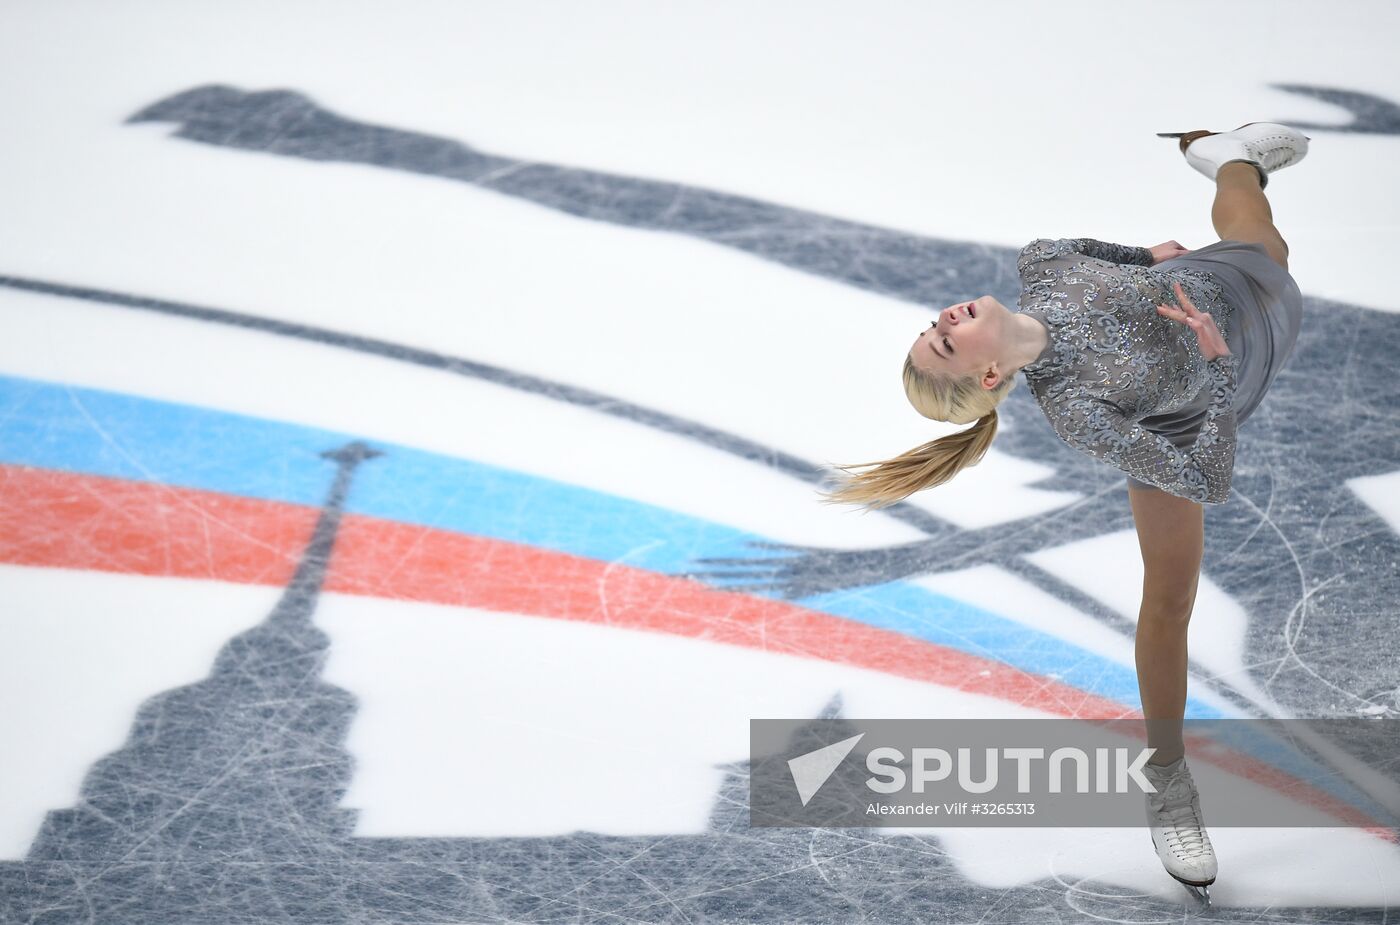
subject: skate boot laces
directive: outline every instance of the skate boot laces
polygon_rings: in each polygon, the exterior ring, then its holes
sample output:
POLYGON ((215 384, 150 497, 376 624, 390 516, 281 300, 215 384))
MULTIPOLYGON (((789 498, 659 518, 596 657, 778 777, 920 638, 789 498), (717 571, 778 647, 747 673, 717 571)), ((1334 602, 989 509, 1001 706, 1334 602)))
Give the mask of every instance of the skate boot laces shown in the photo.
POLYGON ((1146 796, 1170 849, 1182 858, 1193 858, 1205 855, 1213 855, 1196 802, 1197 792, 1189 773, 1185 768, 1166 780, 1152 777, 1159 792, 1146 796))

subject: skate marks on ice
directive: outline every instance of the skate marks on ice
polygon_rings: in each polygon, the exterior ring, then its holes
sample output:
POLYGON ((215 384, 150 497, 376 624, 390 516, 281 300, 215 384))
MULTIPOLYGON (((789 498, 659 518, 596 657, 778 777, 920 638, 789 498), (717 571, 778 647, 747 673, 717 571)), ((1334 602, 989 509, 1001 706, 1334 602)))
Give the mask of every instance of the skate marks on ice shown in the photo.
MULTIPOLYGON (((695 237, 881 295, 938 307, 961 299, 987 280, 1015 286, 1014 260, 1008 276, 1006 249, 944 241, 684 184, 619 175, 484 152, 457 140, 351 119, 328 110, 300 92, 282 89, 253 92, 218 84, 192 88, 146 106, 126 121, 176 124, 172 137, 228 148, 238 148, 312 160, 362 164, 456 180, 591 220, 695 237)), ((1357 117, 1351 125, 1336 127, 1287 122, 1319 131, 1362 132, 1400 135, 1400 108, 1367 94, 1304 85, 1282 84, 1274 86, 1351 109, 1357 117)))
MULTIPOLYGON (((870 901, 868 887, 900 891, 900 900, 881 905, 893 920, 962 904, 980 905, 989 887, 972 887, 958 877, 983 849, 1000 874, 979 870, 973 882, 997 883, 997 910, 986 919, 1013 921, 1045 902, 1043 859, 1055 848, 1026 839, 1023 852, 1008 852, 1006 842, 971 844, 979 833, 950 831, 924 842, 831 831, 753 840, 742 826, 743 766, 735 766, 720 789, 710 824, 730 834, 722 850, 704 835, 625 839, 586 833, 551 839, 351 839, 327 844, 323 855, 311 839, 298 839, 294 863, 282 855, 261 856, 269 838, 251 849, 198 835, 197 813, 174 829, 182 835, 165 858, 135 864, 115 863, 107 842, 97 839, 98 859, 65 856, 63 862, 25 861, 22 882, 13 865, 0 870, 17 902, 28 897, 59 921, 72 919, 73 876, 81 877, 84 900, 99 908, 146 912, 146 919, 184 918, 214 909, 233 917, 265 918, 290 903, 309 922, 349 917, 388 920, 411 911, 408 896, 420 896, 436 910, 463 918, 483 915, 483 901, 493 910, 512 909, 516 894, 539 893, 540 869, 550 870, 550 860, 568 856, 575 876, 552 892, 545 908, 521 907, 536 917, 577 916, 580 904, 601 918, 613 913, 660 916, 675 902, 689 914, 762 918, 789 910, 847 909, 852 917, 881 918, 848 906, 854 891, 870 901), (649 893, 635 899, 641 881, 665 885, 666 902, 649 893), (576 878, 597 883, 593 891, 575 896, 576 878), (649 863, 619 873, 639 851, 649 863), (345 895, 343 884, 363 879, 374 881, 345 895), (210 843, 220 852, 212 858, 201 850, 210 843), (231 869, 226 859, 232 853, 242 860, 231 869), (685 870, 668 876, 667 864, 685 870), (200 906, 181 905, 208 896, 200 906)), ((262 755, 263 770, 297 769, 309 753, 336 766, 349 716, 328 716, 321 731, 293 724, 303 738, 286 764, 262 755)), ((239 789, 240 810, 262 819, 325 815, 327 801, 303 809, 294 794, 275 784, 239 789)), ((207 808, 204 795, 223 792, 217 779, 179 781, 174 797, 153 807, 138 799, 138 810, 184 814, 207 808)), ((237 741, 222 745, 219 731, 203 741, 212 754, 233 754, 250 735, 246 727, 233 724, 227 733, 237 741)), ((205 710, 185 722, 168 714, 186 702, 178 699, 162 715, 164 728, 174 731, 207 727, 205 710)), ((292 586, 318 588, 325 555, 304 557, 317 567, 292 586)), ((134 831, 164 830, 161 819, 129 823, 134 831)), ((281 650, 256 661, 299 666, 281 650)), ((1149 868, 1133 872, 1146 889, 1160 873, 1149 868)), ((277 695, 285 686, 263 678, 259 693, 277 695)), ((66 854, 82 853, 81 838, 63 838, 66 854)), ((141 751, 142 759, 160 760, 163 749, 141 751)), ((333 511, 344 509, 344 492, 334 492, 333 511)), ((239 823, 239 835, 263 830, 239 823)), ((300 616, 310 615, 309 590, 300 616)), ((224 773, 221 764, 200 773, 224 773)), ((233 436, 227 429, 205 429, 233 436)))
MULTIPOLYGON (((80 807, 51 814, 25 863, 0 865, 0 912, 9 920, 49 923, 80 921, 261 921, 291 918, 303 922, 506 919, 540 921, 768 921, 802 919, 908 922, 945 918, 951 910, 978 910, 980 921, 1010 923, 1063 915, 1063 904, 1113 922, 1156 922, 1174 908, 1154 884, 1161 871, 1123 859, 1138 830, 1078 831, 1027 830, 1009 852, 1005 833, 974 829, 896 837, 866 829, 750 829, 747 818, 747 762, 728 764, 704 833, 622 838, 580 830, 555 838, 350 838, 351 812, 336 807, 350 768, 342 743, 355 706, 349 696, 319 679, 326 639, 309 622, 336 528, 334 502, 327 504, 295 579, 267 622, 230 640, 208 680, 155 698, 141 711, 127 747, 93 768, 80 807), (1082 869, 1086 858, 1105 866, 1112 884, 1056 872, 1082 869)), ((1225 920, 1267 922, 1386 921, 1384 908, 1297 908, 1219 910, 1225 920)), ((839 694, 819 713, 822 720, 843 715, 839 694)), ((353 444, 340 459, 342 476, 356 463, 353 444)))
MULTIPOLYGON (((49 919, 66 922, 90 908, 145 910, 152 917, 205 914, 211 909, 251 917, 286 915, 288 901, 305 920, 342 920, 362 911, 368 920, 400 919, 427 897, 436 913, 457 917, 484 914, 481 894, 500 884, 485 906, 493 915, 508 907, 517 916, 608 918, 621 911, 647 920, 678 916, 749 919, 840 914, 876 920, 936 916, 951 908, 987 908, 986 921, 1023 921, 1028 913, 1059 914, 1062 892, 1055 883, 1006 889, 970 886, 957 877, 969 854, 957 849, 958 833, 951 833, 940 848, 911 839, 875 840, 850 831, 806 833, 766 841, 719 815, 738 844, 717 853, 713 835, 684 839, 613 839, 584 833, 558 839, 337 840, 345 820, 322 827, 330 858, 312 849, 297 855, 295 864, 250 853, 247 871, 230 880, 228 864, 204 861, 185 843, 176 854, 135 867, 116 866, 110 856, 76 865, 67 860, 55 883, 79 870, 79 878, 54 889, 49 919), (568 882, 549 882, 548 896, 541 898, 540 872, 559 856, 571 858, 568 882), (196 904, 193 895, 215 886, 209 902, 196 904), (397 880, 380 879, 381 871, 391 871, 397 880)), ((878 561, 853 583, 860 584, 910 567, 912 575, 946 570, 935 556, 926 562, 878 561)), ((1034 440, 1020 445, 1030 458, 1054 458, 1062 479, 1077 488, 1089 473, 1047 451, 1051 448, 1034 440)), ((1308 909, 1309 921, 1383 921, 1381 910, 1308 909)), ((1124 508, 1120 479, 1110 481, 1084 505, 1124 508)), ((1275 509, 1271 500, 1260 508, 1264 514, 1235 535, 1267 532, 1275 509)), ((724 804, 731 813, 744 777, 734 768, 726 782, 724 804)), ((1116 920, 1136 921, 1142 906, 1130 897, 1115 906, 1116 920)), ((0 868, 7 897, 19 895, 14 867, 0 868)), ((948 552, 978 533, 938 526, 949 533, 948 552)), ((972 562, 995 562, 1008 553, 989 542, 990 552, 972 562)), ((1271 920, 1296 921, 1305 911, 1288 908, 1271 920)), ((1345 509, 1346 525, 1368 527, 1368 521, 1345 509)), ((256 812, 285 812, 296 804, 284 801, 256 812)), ((27 865, 31 884, 37 871, 57 871, 38 862, 27 865)), ((1090 537, 1100 532, 1090 518, 1077 536, 1090 537)), ((1350 356, 1351 365, 1365 370, 1373 357, 1350 356)), ((874 274, 883 285, 898 285, 897 275, 874 274)), ((326 741, 339 742, 334 722, 327 722, 326 741)), ((183 802, 195 807, 205 780, 183 802)), ((1037 874, 1021 868, 1016 873, 1035 883, 1037 874)), ((1250 921, 1271 921, 1254 911, 1250 921)), ((1148 867, 1154 885, 1162 875, 1148 867)), ((1033 549, 1045 548, 1047 532, 1033 549)))
POLYGON ((1306 84, 1275 83, 1269 85, 1273 88, 1315 99, 1349 112, 1353 121, 1342 125, 1325 125, 1294 119, 1267 121, 1285 121, 1289 125, 1303 131, 1323 131, 1396 136, 1400 134, 1400 106, 1380 96, 1360 91, 1306 84))
MULTIPOLYGON (((591 587, 592 564, 609 563, 610 585, 653 585, 679 619, 632 611, 624 594, 606 614, 608 624, 696 635, 692 617, 713 614, 704 638, 780 652, 793 645, 806 656, 848 662, 935 682, 970 680, 980 692, 1070 715, 1130 705, 1135 692, 1129 656, 1082 644, 1084 628, 1059 625, 1073 612, 1063 607, 1040 626, 1000 618, 1003 602, 989 601, 982 610, 951 606, 938 588, 881 588, 843 606, 790 613, 807 629, 799 640, 784 630, 789 607, 725 593, 701 592, 671 577, 697 549, 737 548, 745 533, 531 477, 404 446, 378 467, 354 511, 377 525, 353 545, 361 568, 373 574, 376 561, 392 562, 391 577, 371 583, 352 577, 339 590, 514 611, 585 620, 586 598, 561 612, 529 576, 568 573, 580 587, 591 587), (501 543, 502 568, 494 573, 454 565, 469 542, 480 548, 501 543), (857 650, 825 645, 827 632, 852 640, 851 618, 872 624, 857 650), (499 592, 454 593, 468 577, 499 592), (895 638, 910 657, 901 661, 881 656, 895 638), (590 511, 586 531, 573 530, 579 509, 590 511), (510 549, 521 544, 533 549, 528 562, 510 549), (891 619, 902 613, 905 624, 890 638, 891 619), (850 608, 874 603, 877 613, 850 608), (1019 671, 1035 674, 1016 684, 1019 671), (975 658, 990 651, 999 661, 975 658), (638 544, 656 548, 635 555, 638 544), (508 591, 515 580, 527 587, 508 591)), ((38 536, 102 536, 130 548, 166 547, 158 574, 257 582, 274 570, 224 552, 225 541, 241 545, 244 537, 210 537, 208 523, 179 523, 166 513, 172 493, 191 493, 190 507, 232 510, 243 496, 258 498, 249 520, 278 520, 283 509, 306 502, 314 474, 294 461, 308 447, 343 438, 323 431, 145 399, 22 380, 0 380, 15 468, 7 478, 10 516, 27 519, 38 536), (67 511, 72 494, 110 500, 87 513, 67 511), (227 464, 218 462, 226 445, 241 449, 227 464)), ((144 572, 151 566, 124 552, 93 559, 89 544, 77 541, 68 552, 51 548, 37 565, 144 572)), ((240 371, 253 350, 277 391, 278 346, 249 338, 228 342, 239 350, 221 361, 240 371)), ((305 374, 320 382, 328 352, 308 353, 283 348, 305 374)), ((140 348, 112 329, 100 342, 139 362, 140 348)), ((458 391, 450 403, 470 406, 502 398, 458 391)), ((1199 688, 1190 702, 1193 715, 1215 715, 1220 705, 1198 702, 1199 688)), ((108 316, 90 311, 53 319, 60 325, 84 316, 90 326, 108 316)), ((1107 564, 1104 549, 1077 553, 1107 564)), ((1059 604, 1044 594, 1031 610, 1059 604)), ((361 411, 359 423, 385 436, 361 411)), ((197 326, 172 329, 183 335, 197 333, 197 326)), ((20 562, 34 562, 32 555, 17 549, 20 562)))
POLYGON ((698 238, 824 278, 907 301, 941 305, 965 296, 965 280, 999 276, 1006 285, 1014 284, 1014 259, 1010 268, 1003 248, 957 245, 694 186, 612 174, 486 153, 456 140, 352 120, 325 109, 301 93, 288 90, 246 92, 229 86, 211 85, 185 91, 149 105, 128 118, 129 123, 175 123, 172 137, 212 145, 326 162, 355 163, 454 180, 590 220, 698 238))
MULTIPOLYGON (((413 441, 388 443, 385 416, 402 414, 394 401, 370 412, 358 391, 349 396, 356 422, 394 449, 362 489, 351 513, 373 518, 372 539, 353 547, 368 574, 384 556, 393 567, 372 581, 355 578, 337 589, 401 601, 425 601, 637 628, 875 670, 888 677, 923 681, 1061 715, 1117 715, 1131 708, 1136 682, 1126 657, 1108 658, 1065 637, 1062 627, 1029 627, 1002 615, 1000 606, 981 608, 952 602, 938 591, 904 583, 819 609, 711 588, 680 574, 698 550, 722 556, 761 534, 559 479, 474 460, 469 453, 488 418, 458 415, 465 431, 439 453, 415 448, 413 441), (469 546, 488 566, 458 563, 469 546)), ((40 381, 0 377, 0 407, 6 420, 5 512, 30 524, 37 541, 0 550, 0 555, 16 563, 151 574, 152 562, 138 552, 152 545, 163 550, 154 574, 250 582, 267 581, 287 540, 266 530, 309 501, 311 473, 301 461, 306 448, 354 436, 272 419, 40 381), (204 519, 167 514, 171 493, 190 494, 190 508, 247 509, 245 527, 213 540, 204 519), (108 550, 80 541, 88 534, 109 538, 108 550), (41 543, 37 537, 74 537, 75 542, 41 543), (244 549, 249 535, 261 538, 255 548, 244 549), (73 504, 73 496, 106 501, 73 504)), ((321 382, 327 352, 308 355, 250 338, 217 360, 236 373, 255 357, 271 373, 278 360, 293 359, 300 371, 321 382)), ((454 405, 485 407, 510 420, 539 416, 557 403, 519 402, 475 385, 450 392, 454 405)), ((622 466, 649 434, 612 430, 602 461, 622 466)), ((127 357, 141 356, 138 330, 101 339, 127 357)), ((1192 696, 1193 713, 1228 715, 1221 703, 1192 696)), ((303 419, 316 410, 287 399, 281 410, 303 419)), ((392 370, 380 370, 378 384, 392 382, 392 370)), ((282 379, 270 374, 270 390, 280 391, 282 379)))
MULTIPOLYGON (((0 275, 0 287, 228 326, 342 349, 490 383, 607 415, 679 437, 815 485, 823 475, 821 467, 774 446, 628 399, 463 357, 358 334, 213 307, 11 275, 0 275)), ((943 521, 907 504, 893 506, 885 512, 926 533, 941 529, 943 521)))
MULTIPOLYGON (((1395 382, 1363 372, 1382 367, 1400 346, 1400 316, 1308 298, 1307 316, 1333 318, 1341 324, 1304 324, 1297 351, 1273 385, 1268 399, 1242 428, 1232 502, 1213 510, 1203 570, 1250 615, 1247 641, 1257 685, 1295 715, 1400 714, 1400 666, 1379 656, 1390 644, 1386 621, 1356 618, 1383 610, 1400 590, 1400 540, 1378 514, 1350 491, 1349 480, 1399 471, 1395 382), (1329 415, 1316 415, 1317 394, 1362 377, 1329 415), (1344 640, 1323 629, 1345 624, 1344 640)), ((460 141, 343 117, 292 90, 251 92, 212 84, 178 93, 144 107, 127 121, 174 123, 173 138, 313 160, 356 163, 453 179, 591 220, 696 237, 851 286, 935 309, 981 290, 1013 305, 1019 292, 1012 250, 924 237, 692 186, 624 176, 481 152, 460 141)), ((1087 494, 1065 509, 979 530, 964 530, 917 514, 909 504, 890 513, 930 534, 925 542, 865 550, 763 545, 739 561, 697 562, 694 574, 739 590, 775 593, 791 600, 992 561, 1127 632, 1130 628, 1078 588, 1031 565, 1024 557, 1054 539, 1066 543, 1132 528, 1122 476, 1063 445, 1049 432, 1023 387, 1000 408, 1008 422, 998 435, 996 451, 1053 465, 1057 474, 1036 487, 1087 494)), ((1318 131, 1400 135, 1400 106, 1366 93, 1306 84, 1275 84, 1276 89, 1328 102, 1354 113, 1352 124, 1333 127, 1286 121, 1318 131)), ((796 463, 787 470, 811 482, 822 478, 810 464, 796 463)))
MULTIPOLYGON (((1122 519, 1116 540, 1089 521, 1078 522, 1063 512, 1028 519, 1025 531, 999 543, 990 530, 962 530, 921 509, 901 504, 909 513, 906 523, 928 526, 935 535, 948 537, 949 557, 925 571, 955 577, 986 564, 1017 574, 1043 594, 1067 604, 1120 635, 1123 642, 1111 664, 1089 664, 1080 656, 1052 659, 1050 640, 1066 633, 1064 626, 1039 626, 1046 642, 1031 648, 1042 654, 1039 660, 1021 661, 1030 626, 1022 626, 1010 635, 1001 634, 989 615, 1006 609, 996 601, 982 602, 983 614, 966 614, 971 621, 952 637, 932 626, 902 626, 902 630, 934 641, 997 654, 1026 670, 1062 672, 1063 681, 1090 685, 1091 692, 1131 704, 1135 696, 1130 653, 1131 615, 1104 600, 1093 586, 1077 587, 1043 551, 1053 543, 1059 551, 1075 548, 1071 540, 1081 530, 1087 543, 1112 539, 1113 549, 1094 553, 1096 560, 1132 544, 1122 538, 1132 525, 1124 508, 1110 505, 1106 511, 1122 519)), ((387 358, 545 397, 566 407, 598 411, 714 448, 747 462, 780 468, 785 474, 810 482, 818 478, 818 469, 774 447, 762 445, 701 424, 605 395, 461 358, 335 331, 204 307, 10 277, 0 279, 0 284, 31 292, 233 326, 387 358)), ((807 598, 805 605, 886 626, 892 609, 868 595, 834 595, 827 599, 807 598), (850 610, 862 606, 871 613, 850 610)), ((884 572, 876 559, 868 578, 879 598, 946 593, 924 578, 903 592, 890 584, 901 576, 884 572)), ((1233 710, 1254 710, 1257 699, 1247 685, 1221 679, 1210 682, 1234 702, 1233 710)), ((1233 662, 1222 672, 1216 654, 1237 651, 1240 640, 1230 639, 1202 649, 1213 656, 1202 669, 1217 676, 1236 673, 1233 662)), ((721 556, 742 550, 740 543, 718 545, 712 526, 704 529, 706 555, 721 556)), ((115 327, 103 337, 136 357, 141 345, 123 341, 124 333, 115 327)), ((712 575, 690 573, 668 561, 663 570, 717 584, 712 575)), ((70 376, 77 371, 62 366, 37 368, 47 378, 70 376)), ((68 466, 60 459, 24 457, 31 464, 68 466)), ((1216 703, 1204 714, 1193 698, 1192 715, 1220 715, 1216 703)), ((70 323, 94 326, 98 320, 78 315, 70 323)), ((926 612, 929 604, 903 600, 915 612, 926 612)), ((958 620, 952 612, 942 622, 948 632, 958 620)), ((974 602, 965 592, 949 595, 969 605, 974 602)), ((221 430, 228 425, 212 421, 199 426, 221 430)), ((587 556, 608 555, 602 550, 578 549, 587 556)), ((30 322, 37 343, 43 341, 36 322, 30 322)), ((134 407, 120 412, 124 416, 146 414, 134 407)), ((274 355, 265 351, 258 362, 272 362, 274 355)), ((215 483, 196 482, 188 484, 218 489, 215 483)), ((782 545, 758 539, 755 544, 782 545)), ((1087 509, 1079 503, 1071 511, 1087 509)))

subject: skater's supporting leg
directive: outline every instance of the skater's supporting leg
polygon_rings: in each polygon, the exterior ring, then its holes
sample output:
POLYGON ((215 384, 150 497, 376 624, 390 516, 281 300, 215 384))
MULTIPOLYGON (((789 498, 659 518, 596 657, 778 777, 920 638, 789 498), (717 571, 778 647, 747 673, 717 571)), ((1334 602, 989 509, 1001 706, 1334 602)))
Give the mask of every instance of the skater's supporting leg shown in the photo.
POLYGON ((1216 177, 1217 190, 1212 209, 1212 222, 1221 239, 1260 243, 1275 261, 1287 271, 1289 248, 1274 225, 1271 206, 1260 184, 1258 171, 1253 165, 1241 162, 1232 162, 1221 166, 1216 177))
POLYGON ((1187 631, 1194 604, 1203 552, 1204 515, 1202 505, 1157 489, 1143 489, 1130 485, 1129 496, 1144 563, 1143 595, 1135 641, 1135 655, 1144 715, 1148 722, 1148 745, 1157 749, 1150 761, 1155 764, 1168 764, 1182 756, 1181 720, 1184 716, 1187 687, 1187 631))

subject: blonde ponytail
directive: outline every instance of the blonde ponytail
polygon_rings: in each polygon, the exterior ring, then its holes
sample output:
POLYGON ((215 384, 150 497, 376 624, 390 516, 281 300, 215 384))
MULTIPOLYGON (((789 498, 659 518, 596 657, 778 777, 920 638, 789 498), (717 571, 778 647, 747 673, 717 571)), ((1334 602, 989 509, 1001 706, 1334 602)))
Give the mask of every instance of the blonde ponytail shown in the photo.
POLYGON ((997 407, 1015 385, 1014 374, 993 389, 984 389, 975 377, 953 379, 933 374, 914 366, 911 358, 905 357, 903 379, 907 397, 918 412, 929 419, 962 423, 975 420, 973 427, 930 441, 889 460, 837 466, 847 473, 856 468, 875 467, 857 475, 838 476, 839 487, 821 499, 823 503, 855 503, 874 509, 889 506, 920 490, 937 486, 949 481, 961 470, 979 463, 991 445, 998 428, 997 407))

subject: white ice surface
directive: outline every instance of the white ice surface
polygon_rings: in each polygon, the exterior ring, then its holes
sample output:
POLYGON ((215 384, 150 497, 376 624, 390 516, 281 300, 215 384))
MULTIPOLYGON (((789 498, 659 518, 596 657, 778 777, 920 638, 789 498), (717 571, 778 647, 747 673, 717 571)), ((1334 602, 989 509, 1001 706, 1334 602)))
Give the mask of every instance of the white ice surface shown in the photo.
MULTIPOLYGON (((580 829, 619 834, 702 832, 724 773, 717 766, 748 758, 750 717, 815 716, 838 693, 849 716, 1042 716, 991 697, 814 659, 591 623, 329 593, 321 597, 313 622, 332 637, 323 679, 351 692, 357 704, 348 744, 356 769, 343 805, 359 810, 358 836, 446 836, 559 835, 580 829)), ((0 767, 0 859, 22 859, 47 809, 75 805, 83 775, 93 762, 124 745, 137 706, 150 696, 205 678, 222 643, 267 616, 281 589, 216 582, 0 565, 8 606, 0 611, 0 703, 14 706, 0 711, 0 742, 13 743, 0 767)))
MULTIPOLYGON (((710 244, 590 223, 447 181, 353 165, 317 164, 169 139, 166 126, 120 124, 150 101, 204 83, 299 90, 347 116, 448 136, 494 153, 700 185, 920 234, 1014 248, 1035 237, 1083 235, 1128 243, 1210 243, 1209 185, 1156 133, 1269 119, 1344 122, 1344 111, 1270 86, 1291 81, 1400 96, 1400 72, 1357 43, 1400 32, 1400 6, 1379 0, 1341 5, 1190 1, 1163 7, 1106 3, 656 3, 419 2, 395 9, 330 2, 203 4, 134 1, 11 4, 0 12, 0 271, 287 318, 429 347, 611 393, 751 437, 819 463, 879 459, 951 430, 912 416, 899 394, 895 366, 929 311, 808 277, 710 244)), ((558 729, 560 710, 635 709, 639 680, 650 682, 640 724, 686 752, 685 785, 631 809, 601 781, 576 818, 605 831, 693 830, 716 780, 707 761, 743 755, 732 734, 742 716, 817 710, 838 681, 854 716, 978 709, 976 699, 867 672, 651 634, 329 595, 316 619, 333 635, 331 674, 362 699, 351 742, 360 765, 350 793, 365 832, 526 833, 546 827, 462 808, 430 819, 410 780, 442 798, 456 784, 443 769, 414 770, 392 748, 468 764, 450 739, 408 740, 415 709, 451 716, 493 694, 499 735, 558 729), (492 670, 483 653, 592 685, 596 701, 492 670), (412 680, 382 668, 373 646, 430 656, 434 672, 412 680), (708 740, 680 737, 678 715, 713 723, 708 740)), ((882 515, 855 515, 812 504, 810 487, 618 421, 432 372, 254 334, 0 291, 0 373, 57 380, 339 429, 567 479, 784 539, 849 547, 907 541, 908 528, 882 515), (540 433, 584 427, 598 436, 562 474, 535 453, 540 433), (611 475, 610 452, 639 453, 677 477, 619 484, 611 475), (403 410, 436 404, 466 417, 461 433, 403 410)), ((266 615, 277 589, 0 566, 0 859, 21 857, 46 808, 72 806, 84 769, 122 742, 143 698, 202 677, 221 642, 266 615)), ((1269 194, 1303 292, 1389 311, 1400 308, 1389 273, 1400 188, 1392 137, 1315 132, 1308 160, 1273 179, 1269 194)), ((1355 831, 1216 829, 1220 904, 1379 903, 1400 900, 1397 850, 1355 831)), ((1069 883, 1107 881, 1172 892, 1140 831, 964 830, 939 835, 964 874, 991 887, 1059 874, 1069 883)), ((966 528, 1001 523, 1074 500, 1025 486, 1049 470, 993 452, 984 463, 915 501, 966 528)), ((1036 561, 1132 620, 1139 577, 1129 536, 1044 552, 1036 561), (1111 556, 1114 575, 1082 567, 1087 554, 1111 556)), ((1211 674, 1244 685, 1243 614, 1203 575, 1191 647, 1211 674)), ((1122 663, 1123 638, 1063 608, 1034 613, 1122 663)), ((631 729, 597 721, 570 729, 609 764, 631 729)), ((1394 526, 1398 519, 1386 475, 1353 487, 1394 526)), ((929 582, 972 601, 987 591, 981 572, 929 582)))
MULTIPOLYGON (((326 593, 314 619, 332 638, 324 679, 353 693, 358 707, 347 744, 356 766, 343 806, 359 810, 358 836, 548 836, 583 829, 620 835, 702 832, 723 773, 716 765, 745 757, 750 716, 812 716, 838 691, 848 716, 1041 716, 998 700, 820 661, 607 626, 326 593)), ((225 639, 257 622, 275 602, 279 589, 55 569, 0 566, 0 576, 13 604, 0 617, 8 647, 0 650, 0 703, 25 703, 26 709, 0 711, 0 737, 27 744, 0 767, 0 859, 20 859, 47 809, 73 805, 86 767, 123 743, 134 708, 151 695, 202 678, 225 639)), ((1211 836, 1231 870, 1214 896, 1229 905, 1376 904, 1400 900, 1400 849, 1352 829, 1252 829, 1216 828, 1211 836)), ((1065 881, 1067 896, 1107 884, 1169 899, 1174 895, 1138 829, 889 829, 881 836, 935 838, 963 875, 988 887, 1011 886, 1054 875, 1065 881)), ((1210 790, 1208 765, 1196 774, 1210 790)))
MULTIPOLYGON (((374 5, 263 0, 220 6, 137 0, 116 5, 90 1, 8 7, 0 34, 0 86, 19 88, 0 97, 7 128, 6 222, 0 238, 7 265, 74 276, 76 252, 89 281, 153 283, 151 269, 171 286, 241 275, 271 296, 314 286, 318 276, 300 262, 318 249, 318 234, 335 216, 364 216, 359 195, 329 212, 316 191, 246 202, 242 219, 215 201, 190 207, 230 178, 217 161, 251 159, 245 152, 203 152, 209 173, 165 175, 170 164, 191 159, 172 143, 167 158, 153 159, 139 139, 157 127, 118 128, 121 118, 174 90, 217 81, 254 89, 293 87, 352 117, 417 128, 507 155, 708 186, 890 227, 1011 247, 1050 232, 1152 244, 1172 237, 1193 248, 1215 239, 1207 216, 1211 188, 1156 131, 1227 128, 1260 118, 1346 124, 1346 111, 1269 85, 1292 82, 1397 95, 1400 73, 1359 50, 1370 37, 1400 32, 1400 8, 1381 0, 1336 5, 1186 0, 1169 9, 1075 0, 1055 4, 781 1, 756 7, 741 0, 659 5, 637 0, 578 5, 522 0, 413 2, 395 16, 374 5), (272 210, 283 220, 251 236, 249 221, 272 210), (1071 37, 1093 54, 1067 54, 1071 37), (1187 52, 1211 67, 1182 67, 1187 52), (186 268, 171 267, 172 241, 186 268)), ((1396 226, 1397 185, 1391 138, 1318 133, 1307 161, 1278 176, 1270 189, 1294 274, 1307 292, 1393 311, 1397 306, 1384 272, 1396 226)), ((418 238, 424 220, 461 207, 460 185, 427 180, 448 198, 376 218, 366 244, 393 248, 397 227, 418 238)), ((321 179, 364 168, 305 166, 321 179)))
POLYGON ((138 706, 152 695, 206 678, 216 652, 230 637, 262 621, 281 595, 281 588, 210 581, 149 578, 92 571, 0 565, 0 588, 4 588, 4 606, 0 608, 0 743, 0 860, 21 860, 37 834, 46 810, 69 808, 78 802, 83 775, 94 762, 125 745, 138 706))

